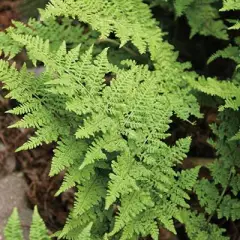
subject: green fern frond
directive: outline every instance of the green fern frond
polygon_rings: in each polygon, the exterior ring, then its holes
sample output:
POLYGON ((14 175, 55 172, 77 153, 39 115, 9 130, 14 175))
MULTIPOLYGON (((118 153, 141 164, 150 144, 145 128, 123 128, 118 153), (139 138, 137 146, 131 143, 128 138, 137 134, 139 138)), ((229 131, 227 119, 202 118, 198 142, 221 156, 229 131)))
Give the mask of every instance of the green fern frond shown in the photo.
POLYGON ((89 223, 87 227, 85 227, 79 235, 77 239, 80 240, 84 239, 85 240, 92 240, 91 235, 91 231, 90 233, 93 223, 89 223))
POLYGON ((58 142, 58 146, 54 151, 54 156, 52 160, 51 169, 49 175, 52 176, 59 173, 59 172, 68 168, 76 161, 80 161, 83 156, 86 146, 87 146, 85 142, 81 141, 77 141, 73 138, 68 138, 70 139, 62 139, 64 140, 58 142))
POLYGON ((211 56, 208 60, 208 64, 212 62, 218 58, 220 57, 223 58, 227 58, 232 60, 239 64, 240 64, 240 57, 239 59, 240 49, 237 47, 229 45, 228 47, 222 50, 219 50, 211 56))
POLYGON ((195 190, 198 197, 200 203, 202 207, 205 207, 206 212, 209 214, 213 214, 216 210, 218 206, 217 207, 218 200, 220 197, 218 190, 215 185, 209 182, 208 180, 204 179, 200 181, 198 181, 200 182, 196 185, 195 190))
POLYGON ((6 239, 7 240, 23 240, 23 236, 20 222, 17 209, 15 207, 11 215, 6 226, 4 230, 4 235, 6 239))
POLYGON ((237 86, 233 83, 229 81, 226 81, 220 82, 215 79, 211 78, 206 79, 202 77, 198 79, 198 81, 191 81, 192 86, 196 89, 200 91, 208 94, 214 96, 218 96, 224 99, 225 101, 225 105, 220 107, 221 112, 223 109, 227 108, 231 108, 235 110, 239 109, 240 103, 239 87, 237 86))
POLYGON ((235 197, 236 196, 237 196, 240 191, 240 174, 235 174, 231 179, 230 183, 229 184, 231 188, 231 190, 235 197))
POLYGON ((188 211, 185 210, 181 212, 180 222, 184 223, 186 227, 186 230, 190 239, 199 240, 204 240, 215 239, 226 240, 230 238, 223 236, 223 234, 225 231, 224 229, 218 228, 218 226, 207 222, 203 214, 201 214, 197 215, 196 213, 192 212, 192 213, 188 211), (198 227, 201 226, 201 228, 198 227))
POLYGON ((118 157, 117 161, 112 163, 112 166, 114 174, 112 172, 109 176, 110 178, 110 182, 108 187, 108 191, 106 199, 106 209, 108 209, 110 205, 116 201, 116 199, 120 197, 120 194, 124 195, 132 192, 135 190, 139 190, 139 188, 137 185, 135 178, 136 178, 135 173, 139 176, 143 173, 134 171, 134 167, 137 167, 137 165, 130 153, 125 153, 125 154, 119 157, 118 157))
MULTIPOLYGON (((185 121, 191 116, 201 117, 196 97, 192 93, 192 88, 189 83, 198 78, 197 74, 189 71, 191 65, 176 62, 178 55, 170 44, 163 42, 161 31, 152 17, 149 7, 140 0, 122 1, 111 0, 97 1, 52 0, 42 14, 44 22, 30 20, 31 28, 18 23, 6 33, 16 43, 25 48, 32 63, 43 65, 44 71, 39 76, 29 73, 24 66, 19 72, 14 68, 0 62, 1 75, 7 89, 11 90, 10 96, 19 100, 20 104, 12 113, 24 114, 22 120, 13 126, 18 127, 34 127, 36 134, 24 145, 19 150, 35 147, 45 143, 58 142, 55 150, 50 175, 65 171, 65 177, 57 195, 71 187, 76 189, 74 206, 62 231, 55 233, 57 237, 72 240, 82 238, 100 240, 105 238, 126 240, 151 235, 153 239, 158 239, 160 225, 175 233, 174 221, 184 209, 189 209, 190 193, 197 184, 198 168, 181 171, 178 166, 187 155, 191 142, 189 137, 180 139, 170 146, 166 143, 170 133, 170 124, 174 115, 185 121), (138 61, 128 59, 114 66, 109 56, 110 49, 95 46, 87 47, 90 42, 95 42, 101 33, 102 40, 112 36, 112 32, 122 46, 137 49, 142 53, 149 51, 154 68, 150 70, 148 65, 140 65, 138 61), (76 35, 71 35, 74 30, 73 18, 88 24, 97 31, 96 36, 91 36, 93 32, 89 26, 81 27, 82 23, 75 20, 78 29, 76 35), (47 32, 52 27, 59 35, 59 42, 57 36, 47 32), (80 36, 89 31, 86 38, 80 36), (78 33, 81 47, 76 37, 78 33)), ((221 235, 221 230, 213 227, 214 232, 209 237, 221 235)), ((232 88, 225 99, 229 100, 233 90, 232 88)), ((222 95, 226 95, 223 90, 222 95)))
POLYGON ((106 193, 106 183, 107 183, 106 179, 102 178, 97 175, 90 179, 91 180, 85 182, 77 187, 78 189, 76 193, 76 198, 74 207, 73 212, 73 216, 75 217, 82 214, 87 211, 95 205, 96 205, 105 197, 106 193))
POLYGON ((217 210, 217 214, 219 219, 224 217, 227 219, 231 218, 232 221, 234 221, 238 219, 240 219, 240 203, 239 199, 235 198, 233 198, 229 195, 225 195, 222 201, 217 210))
POLYGON ((68 168, 66 173, 65 174, 63 182, 60 188, 56 194, 57 195, 58 195, 63 192, 70 188, 74 187, 77 184, 81 184, 86 181, 90 180, 91 176, 95 173, 94 169, 95 165, 89 165, 84 168, 80 170, 79 169, 79 165, 77 162, 70 167, 68 168))
POLYGON ((207 36, 212 35, 218 38, 226 40, 228 39, 227 31, 227 28, 223 21, 218 18, 220 18, 217 9, 211 5, 213 1, 211 0, 197 0, 199 1, 194 1, 194 3, 190 6, 186 12, 186 16, 191 27, 191 33, 190 37, 193 37, 196 33, 200 33, 202 35, 207 36))
POLYGON ((128 225, 128 223, 132 221, 132 218, 134 218, 142 212, 154 206, 154 202, 152 200, 150 195, 146 193, 140 191, 136 191, 122 197, 121 205, 119 208, 119 214, 116 218, 113 230, 109 233, 109 236, 112 236, 128 225))
POLYGON ((0 54, 4 53, 6 57, 7 55, 10 59, 17 55, 21 50, 22 49, 21 44, 16 43, 12 41, 11 42, 11 37, 3 32, 0 32, 0 54))
POLYGON ((226 11, 235 10, 239 10, 240 8, 240 4, 238 0, 223 0, 223 8, 220 9, 220 11, 226 11))
POLYGON ((121 47, 128 42, 126 41, 132 41, 137 46, 141 53, 145 52, 146 48, 149 43, 148 35, 152 35, 152 39, 158 36, 161 36, 156 27, 156 21, 151 18, 151 14, 147 6, 139 0, 132 0, 127 2, 122 0, 117 2, 113 0, 109 2, 107 0, 101 1, 91 1, 85 0, 80 2, 71 0, 66 1, 58 0, 54 0, 49 3, 44 11, 41 11, 41 15, 43 19, 58 16, 75 17, 77 16, 79 20, 87 23, 102 34, 102 38, 108 37, 111 32, 115 32, 116 36, 121 40, 121 47), (135 14, 142 14, 142 18, 134 18, 135 14), (155 28, 155 37, 151 34, 155 28), (125 31, 125 29, 132 29, 132 31, 125 31), (131 14, 127 13, 131 10, 131 14), (117 16, 123 16, 120 18, 117 16), (118 21, 114 20, 118 18, 118 21))
POLYGON ((181 16, 194 1, 195 0, 183 0, 185 1, 179 0, 175 0, 174 2, 174 6, 176 11, 176 15, 179 16, 181 16))
POLYGON ((30 230, 30 234, 29 236, 30 240, 50 240, 50 237, 49 237, 44 223, 39 214, 36 206, 35 205, 33 216, 33 218, 30 230))
POLYGON ((231 30, 239 30, 240 28, 240 21, 238 20, 236 20, 234 24, 234 25, 229 28, 231 30))

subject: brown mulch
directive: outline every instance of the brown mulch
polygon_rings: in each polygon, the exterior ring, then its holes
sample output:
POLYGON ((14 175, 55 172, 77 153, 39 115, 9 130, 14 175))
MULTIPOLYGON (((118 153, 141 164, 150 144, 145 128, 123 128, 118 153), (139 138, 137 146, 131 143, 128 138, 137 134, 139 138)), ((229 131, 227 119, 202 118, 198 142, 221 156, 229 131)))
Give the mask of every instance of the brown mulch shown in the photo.
POLYGON ((11 21, 19 19, 19 14, 17 10, 19 5, 21 1, 22 0, 1 0, 0 3, 0 31, 2 31, 4 30, 11 25, 12 25, 11 21))

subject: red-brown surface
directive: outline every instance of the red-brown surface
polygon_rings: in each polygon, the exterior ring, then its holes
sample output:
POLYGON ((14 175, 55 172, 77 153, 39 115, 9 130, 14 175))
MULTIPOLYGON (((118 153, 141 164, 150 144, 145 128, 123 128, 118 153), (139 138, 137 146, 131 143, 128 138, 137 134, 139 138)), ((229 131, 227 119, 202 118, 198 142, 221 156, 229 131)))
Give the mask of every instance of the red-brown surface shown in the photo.
POLYGON ((18 6, 21 1, 19 0, 1 0, 0 3, 0 31, 4 30, 5 29, 9 26, 11 25, 11 23, 12 19, 16 20, 17 18, 18 20, 19 16, 17 9, 18 6))

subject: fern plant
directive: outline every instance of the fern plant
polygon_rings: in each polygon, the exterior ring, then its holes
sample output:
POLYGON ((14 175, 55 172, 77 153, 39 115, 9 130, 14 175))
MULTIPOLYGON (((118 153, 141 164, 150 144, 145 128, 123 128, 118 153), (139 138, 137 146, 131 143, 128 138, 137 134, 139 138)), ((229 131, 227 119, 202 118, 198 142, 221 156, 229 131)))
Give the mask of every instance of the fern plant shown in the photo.
MULTIPOLYGON (((6 240, 14 240, 12 239, 19 240, 24 240, 23 235, 19 218, 17 209, 15 208, 12 213, 5 228, 4 233, 6 240)), ((35 207, 34 210, 31 227, 30 229, 29 238, 31 240, 50 240, 50 238, 48 235, 45 225, 38 212, 37 207, 35 207)))
MULTIPOLYGON (((199 167, 183 170, 178 167, 187 155, 191 142, 191 137, 180 138, 171 146, 166 143, 170 133, 170 124, 174 115, 186 122, 192 116, 201 117, 197 100, 193 93, 191 83, 200 77, 196 73, 189 71, 191 64, 177 62, 178 55, 170 44, 163 40, 163 34, 156 21, 152 16, 148 5, 139 0, 52 0, 41 13, 41 21, 32 20, 26 25, 18 23, 0 36, 3 40, 0 47, 6 56, 14 56, 24 48, 33 64, 44 66, 44 72, 37 76, 29 72, 25 64, 19 71, 5 60, 0 60, 0 77, 9 93, 7 97, 17 100, 20 105, 8 112, 18 115, 23 115, 22 119, 10 127, 28 128, 32 127, 36 129, 35 134, 18 151, 37 147, 44 143, 58 142, 51 166, 50 177, 64 170, 65 176, 57 195, 72 187, 76 189, 74 206, 63 229, 53 235, 61 239, 108 239, 131 240, 151 235, 154 240, 158 239, 160 225, 175 233, 174 219, 184 223, 191 239, 226 239, 221 229, 207 221, 203 213, 195 212, 189 204, 190 194, 195 191, 207 214, 212 214, 202 199, 204 195, 201 191, 198 177, 199 167), (123 61, 115 61, 111 57, 119 52, 115 46, 122 48, 121 57, 123 61), (150 56, 146 64, 142 64, 137 60, 143 56, 150 56)), ((200 180, 202 186, 205 180, 200 180)))
MULTIPOLYGON (((229 46, 210 57, 209 63, 219 57, 228 58, 236 62, 237 67, 231 79, 221 82, 216 79, 211 78, 205 79, 200 77, 197 81, 190 81, 192 85, 198 90, 207 94, 217 96, 224 100, 219 107, 220 112, 218 116, 220 124, 213 124, 212 127, 213 133, 218 137, 217 140, 210 140, 210 143, 216 148, 218 158, 214 163, 209 166, 212 178, 211 181, 204 179, 200 180, 195 189, 200 204, 209 215, 208 222, 215 216, 219 219, 225 218, 225 219, 234 221, 240 218, 240 204, 238 196, 239 192, 240 181, 239 166, 240 166, 238 149, 240 136, 239 129, 240 124, 239 119, 239 108, 240 104, 239 99, 239 85, 240 75, 239 70, 240 56, 239 45, 235 46, 229 46)), ((225 11, 240 9, 240 3, 237 1, 228 1, 226 0, 222 9, 220 10, 225 11)), ((238 21, 234 21, 237 23, 230 29, 234 29, 238 28, 238 21)))
MULTIPOLYGON (((232 109, 236 111, 239 111, 240 101, 239 89, 240 79, 240 74, 239 70, 240 62, 240 43, 237 37, 235 40, 236 46, 229 45, 227 48, 218 51, 210 57, 208 63, 210 63, 216 59, 220 57, 222 58, 226 58, 230 59, 236 63, 236 68, 231 79, 229 79, 226 81, 219 82, 217 79, 211 78, 206 79, 201 77, 196 81, 191 81, 192 86, 198 90, 207 94, 217 96, 223 99, 224 103, 219 108, 220 111, 223 111, 225 109, 232 109)), ((240 10, 240 3, 237 1, 228 1, 226 0, 223 7, 220 11, 240 10)), ((236 130, 236 135, 230 139, 240 139, 240 132, 236 130)), ((240 28, 238 25, 238 20, 236 20, 234 26, 229 28, 234 29, 240 28)))
POLYGON ((222 19, 221 19, 218 11, 222 3, 218 0, 159 0, 148 0, 151 7, 160 6, 163 8, 168 9, 168 11, 174 12, 176 18, 183 16, 185 16, 191 29, 190 38, 197 34, 205 36, 213 36, 219 39, 228 40, 227 27, 222 19))

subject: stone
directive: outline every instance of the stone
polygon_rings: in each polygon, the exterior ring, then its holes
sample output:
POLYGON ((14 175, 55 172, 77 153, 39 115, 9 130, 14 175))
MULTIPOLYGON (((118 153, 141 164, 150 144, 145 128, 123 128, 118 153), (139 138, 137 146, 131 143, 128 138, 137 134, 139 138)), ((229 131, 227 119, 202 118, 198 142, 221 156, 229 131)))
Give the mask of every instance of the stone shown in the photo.
POLYGON ((27 200, 25 194, 27 187, 27 185, 22 174, 18 174, 14 173, 15 174, 8 175, 1 179, 0 180, 0 240, 4 240, 3 231, 9 217, 11 214, 14 207, 17 207, 21 221, 22 226, 24 226, 23 231, 24 229, 24 239, 28 239, 28 235, 29 227, 31 224, 32 214, 32 210, 28 208, 27 204, 27 200))

